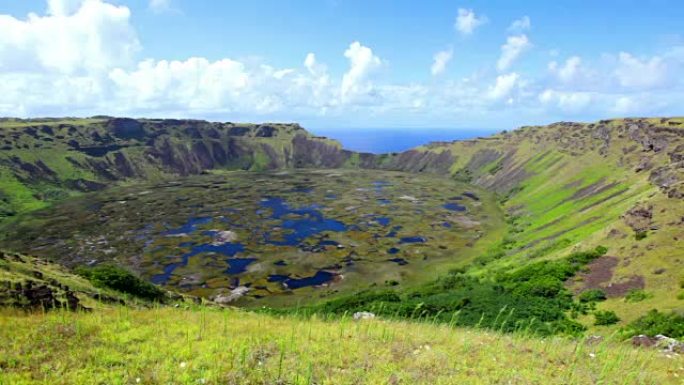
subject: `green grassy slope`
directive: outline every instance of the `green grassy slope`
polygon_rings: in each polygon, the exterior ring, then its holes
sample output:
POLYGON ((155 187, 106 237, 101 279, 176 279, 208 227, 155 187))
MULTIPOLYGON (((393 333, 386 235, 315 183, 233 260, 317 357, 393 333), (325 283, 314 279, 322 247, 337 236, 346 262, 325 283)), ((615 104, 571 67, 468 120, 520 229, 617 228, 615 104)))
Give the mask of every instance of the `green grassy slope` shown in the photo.
POLYGON ((428 319, 405 321, 390 318, 356 321, 347 316, 278 316, 235 309, 194 304, 190 298, 168 298, 166 306, 147 303, 108 289, 96 288, 88 281, 60 267, 36 258, 3 252, 0 261, 0 298, 6 300, 7 283, 34 281, 35 285, 47 285, 59 295, 67 285, 90 311, 40 310, 0 309, 0 384, 232 384, 509 384, 679 384, 684 372, 680 359, 653 349, 635 349, 616 338, 594 341, 556 337, 541 339, 523 333, 501 334, 497 331, 460 328, 428 319))
POLYGON ((518 267, 534 261, 559 258, 574 250, 592 248, 601 244, 609 248, 609 256, 589 266, 589 270, 568 284, 575 293, 592 287, 607 290, 609 299, 598 307, 616 311, 624 324, 651 308, 684 310, 680 285, 684 270, 684 205, 682 190, 684 178, 684 118, 664 118, 659 119, 616 119, 587 124, 561 123, 540 127, 527 127, 485 138, 460 142, 435 144, 422 147, 418 151, 438 153, 449 151, 456 159, 449 172, 456 177, 498 192, 510 226, 508 235, 504 241, 507 256, 473 268, 471 272, 484 276, 518 267), (641 302, 625 302, 628 290, 644 289, 648 294, 641 302))
POLYGON ((454 329, 446 325, 385 320, 353 321, 348 318, 333 320, 320 319, 281 318, 235 310, 221 310, 209 308, 133 310, 129 308, 115 307, 90 313, 54 312, 29 316, 7 310, 0 312, 0 383, 5 384, 197 384, 587 384, 679 384, 684 376, 681 360, 667 357, 655 350, 638 349, 610 341, 591 343, 558 338, 540 339, 475 330, 454 329))

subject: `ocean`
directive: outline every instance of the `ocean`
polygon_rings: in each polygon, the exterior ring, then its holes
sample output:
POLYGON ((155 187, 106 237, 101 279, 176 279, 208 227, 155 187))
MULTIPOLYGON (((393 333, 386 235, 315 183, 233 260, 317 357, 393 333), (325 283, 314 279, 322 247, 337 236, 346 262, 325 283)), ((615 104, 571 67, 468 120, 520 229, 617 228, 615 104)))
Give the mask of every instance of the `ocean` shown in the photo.
POLYGON ((340 141, 345 149, 361 152, 365 152, 378 154, 404 151, 430 142, 462 140, 493 134, 501 130, 481 129, 432 129, 426 128, 406 129, 376 129, 352 128, 348 129, 310 129, 314 135, 323 136, 340 141))

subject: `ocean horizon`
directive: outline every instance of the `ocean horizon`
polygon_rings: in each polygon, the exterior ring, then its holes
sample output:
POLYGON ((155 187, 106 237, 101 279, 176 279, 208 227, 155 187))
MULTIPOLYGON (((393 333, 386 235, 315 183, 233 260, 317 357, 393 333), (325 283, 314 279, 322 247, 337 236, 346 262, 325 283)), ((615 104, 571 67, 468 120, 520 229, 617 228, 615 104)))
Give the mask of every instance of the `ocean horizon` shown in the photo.
POLYGON ((366 129, 362 128, 344 129, 332 128, 334 129, 312 129, 311 131, 314 135, 326 137, 340 141, 345 149, 360 152, 379 154, 405 151, 431 142, 444 141, 466 140, 481 136, 487 136, 500 131, 496 129, 473 129, 417 128, 413 129, 407 128, 396 129, 378 128, 366 129))

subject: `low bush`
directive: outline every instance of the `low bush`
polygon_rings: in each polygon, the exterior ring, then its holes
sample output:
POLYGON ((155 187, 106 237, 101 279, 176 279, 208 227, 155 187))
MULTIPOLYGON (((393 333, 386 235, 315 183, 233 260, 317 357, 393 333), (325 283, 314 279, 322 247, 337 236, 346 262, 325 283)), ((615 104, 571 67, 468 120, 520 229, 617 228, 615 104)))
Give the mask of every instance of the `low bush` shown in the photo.
POLYGON ((658 310, 653 309, 643 316, 630 323, 626 329, 627 336, 642 335, 654 336, 660 334, 673 338, 680 338, 684 337, 684 315, 673 312, 668 314, 659 312, 658 310))
POLYGON ((318 313, 348 314, 360 311, 370 311, 383 316, 414 319, 448 323, 454 325, 490 328, 506 332, 526 330, 542 335, 559 334, 577 335, 585 329, 582 325, 568 317, 567 313, 577 308, 585 309, 586 305, 573 301, 573 295, 564 287, 564 282, 573 276, 589 262, 605 254, 607 249, 600 247, 591 251, 574 253, 561 260, 537 262, 513 271, 499 273, 492 279, 480 279, 457 270, 431 283, 408 291, 370 290, 338 298, 295 310, 301 314, 318 313))
POLYGON ((631 289, 625 296, 625 301, 628 302, 634 303, 635 302, 639 302, 652 297, 652 295, 641 289, 631 289))
POLYGON ((603 290, 599 289, 590 289, 584 291, 578 296, 578 300, 583 303, 598 302, 606 300, 606 294, 603 290))
POLYGON ((100 265, 92 268, 81 267, 77 269, 76 273, 90 280, 96 287, 107 288, 111 289, 150 301, 161 301, 164 297, 164 291, 149 282, 145 281, 128 271, 119 267, 110 265, 100 265))
POLYGON ((595 322, 594 324, 598 326, 608 325, 612 325, 620 321, 619 317, 617 316, 615 312, 611 311, 594 311, 595 322))

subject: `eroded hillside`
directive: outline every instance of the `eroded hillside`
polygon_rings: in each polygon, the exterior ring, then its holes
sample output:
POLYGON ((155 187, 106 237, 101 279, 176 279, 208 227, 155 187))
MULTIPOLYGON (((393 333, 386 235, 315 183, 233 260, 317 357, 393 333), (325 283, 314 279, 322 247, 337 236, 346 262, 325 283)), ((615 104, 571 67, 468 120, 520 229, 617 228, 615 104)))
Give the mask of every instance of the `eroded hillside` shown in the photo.
POLYGON ((483 271, 502 271, 539 259, 557 257, 574 249, 606 245, 609 249, 608 255, 591 264, 588 271, 568 285, 577 292, 593 288, 603 289, 610 298, 604 307, 613 309, 630 319, 645 308, 658 307, 682 309, 680 284, 684 271, 684 161, 684 118, 606 120, 590 124, 562 123, 539 127, 526 127, 487 138, 449 143, 434 143, 416 150, 454 159, 449 172, 455 177, 497 192, 508 217, 509 236, 503 241, 507 257, 482 258, 483 271), (646 293, 638 303, 625 302, 625 295, 642 289, 646 293))

